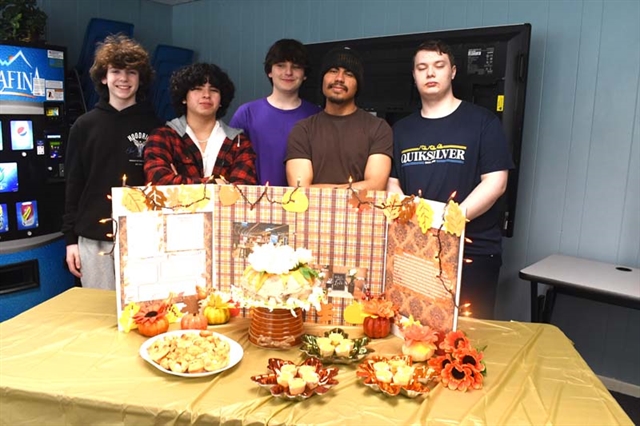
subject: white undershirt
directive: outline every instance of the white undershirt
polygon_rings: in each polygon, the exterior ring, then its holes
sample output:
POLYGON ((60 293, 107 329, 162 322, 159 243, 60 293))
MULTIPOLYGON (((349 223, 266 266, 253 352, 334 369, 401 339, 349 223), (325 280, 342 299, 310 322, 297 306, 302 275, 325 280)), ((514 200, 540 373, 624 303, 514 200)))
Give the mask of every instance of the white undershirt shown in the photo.
POLYGON ((209 137, 205 150, 203 151, 192 129, 187 124, 186 131, 187 135, 193 140, 200 151, 203 159, 203 167, 204 177, 208 177, 211 176, 216 161, 224 140, 226 136, 218 121, 217 121, 209 137))

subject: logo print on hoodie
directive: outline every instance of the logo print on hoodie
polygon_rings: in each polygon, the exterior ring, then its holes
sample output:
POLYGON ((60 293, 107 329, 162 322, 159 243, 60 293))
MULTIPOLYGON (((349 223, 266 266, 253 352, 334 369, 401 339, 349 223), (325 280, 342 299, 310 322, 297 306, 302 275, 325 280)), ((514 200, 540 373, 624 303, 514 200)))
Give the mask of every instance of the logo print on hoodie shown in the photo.
MULTIPOLYGON (((135 132, 127 136, 128 140, 135 145, 137 150, 136 155, 137 158, 142 158, 142 153, 148 137, 148 134, 144 132, 135 132)), ((128 150, 130 155, 132 152, 128 150)))

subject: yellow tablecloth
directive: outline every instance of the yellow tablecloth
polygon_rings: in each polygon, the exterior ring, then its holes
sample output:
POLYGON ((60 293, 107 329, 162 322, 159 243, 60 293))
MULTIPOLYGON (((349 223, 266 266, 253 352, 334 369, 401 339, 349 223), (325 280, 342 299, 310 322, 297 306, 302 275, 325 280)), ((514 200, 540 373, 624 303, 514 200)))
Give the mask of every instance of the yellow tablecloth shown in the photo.
MULTIPOLYGON (((145 362, 137 353, 145 338, 136 332, 120 333, 116 327, 115 292, 74 288, 0 325, 0 423, 7 425, 33 424, 125 425, 242 424, 389 425, 419 424, 438 425, 515 425, 519 424, 592 425, 633 424, 628 417, 558 328, 551 325, 462 319, 459 324, 477 347, 486 346, 485 359, 488 371, 483 389, 464 393, 436 387, 427 398, 411 399, 402 396, 389 398, 362 385, 355 375, 356 365, 340 366, 339 384, 326 394, 300 402, 287 401, 271 397, 269 392, 250 381, 250 376, 265 373, 268 358, 273 357, 303 361, 303 353, 295 349, 284 351, 269 350, 252 346, 247 337, 248 320, 234 318, 230 324, 213 328, 239 342, 244 348, 244 357, 238 365, 218 375, 202 378, 183 378, 164 374, 145 362)), ((401 339, 392 336, 369 345, 379 354, 400 353, 401 339)))

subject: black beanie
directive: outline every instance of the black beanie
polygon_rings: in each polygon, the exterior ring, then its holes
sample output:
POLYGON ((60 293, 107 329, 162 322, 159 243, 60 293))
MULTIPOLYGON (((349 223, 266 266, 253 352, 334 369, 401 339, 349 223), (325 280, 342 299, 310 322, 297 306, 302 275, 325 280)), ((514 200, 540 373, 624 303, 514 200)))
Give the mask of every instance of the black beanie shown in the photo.
POLYGON ((362 62, 357 52, 349 47, 344 46, 332 49, 323 58, 321 70, 321 78, 323 78, 327 71, 332 68, 337 68, 341 67, 353 73, 357 81, 357 92, 361 92, 364 81, 364 72, 362 62))

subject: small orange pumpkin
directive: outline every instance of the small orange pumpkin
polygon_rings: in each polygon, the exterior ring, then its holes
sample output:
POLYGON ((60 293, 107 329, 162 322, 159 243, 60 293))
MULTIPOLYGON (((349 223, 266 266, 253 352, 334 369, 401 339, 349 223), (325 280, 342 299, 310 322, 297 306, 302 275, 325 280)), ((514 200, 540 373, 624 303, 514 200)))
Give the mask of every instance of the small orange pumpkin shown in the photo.
POLYGON ((207 319, 203 314, 197 313, 190 313, 184 315, 181 320, 180 325, 183 330, 189 329, 206 330, 208 325, 207 319))
POLYGON ((166 316, 168 307, 166 303, 156 303, 142 307, 139 311, 133 318, 137 326, 139 333, 148 337, 152 337, 167 331, 169 327, 169 322, 166 316))
POLYGON ((382 338, 388 336, 390 332, 391 322, 390 318, 368 316, 364 319, 363 326, 363 330, 365 335, 371 338, 382 338))

